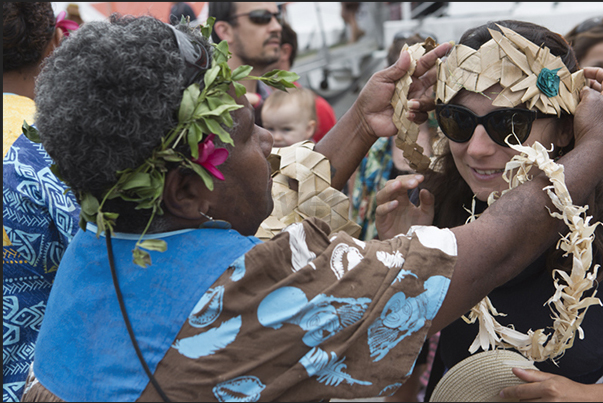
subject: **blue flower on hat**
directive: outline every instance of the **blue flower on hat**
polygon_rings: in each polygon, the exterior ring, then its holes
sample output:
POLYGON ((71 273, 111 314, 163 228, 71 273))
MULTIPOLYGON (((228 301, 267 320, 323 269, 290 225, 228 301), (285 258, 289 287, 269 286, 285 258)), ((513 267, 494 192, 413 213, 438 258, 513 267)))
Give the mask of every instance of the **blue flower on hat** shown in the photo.
POLYGON ((559 92, 560 78, 557 74, 560 68, 554 70, 550 70, 544 67, 539 74, 537 80, 536 84, 540 91, 548 97, 552 97, 557 96, 559 92))

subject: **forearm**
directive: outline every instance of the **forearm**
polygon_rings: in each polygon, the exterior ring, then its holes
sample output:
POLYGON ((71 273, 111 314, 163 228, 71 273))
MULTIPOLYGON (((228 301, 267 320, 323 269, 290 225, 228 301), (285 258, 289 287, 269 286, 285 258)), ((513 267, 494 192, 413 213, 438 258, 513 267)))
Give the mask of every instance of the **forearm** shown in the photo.
MULTIPOLYGON (((557 211, 543 188, 551 184, 545 174, 541 172, 530 181, 509 192, 490 207, 473 223, 453 229, 458 242, 458 258, 455 270, 446 299, 432 326, 432 332, 436 332, 466 312, 493 289, 509 280, 518 274, 529 264, 559 239, 559 233, 563 231, 565 225, 562 220, 551 217, 546 207, 552 211, 557 211)), ((575 205, 584 205, 601 177, 603 170, 603 146, 600 138, 581 142, 575 149, 558 161, 565 167, 565 176, 566 184, 575 205)))
POLYGON ((316 145, 314 150, 324 155, 328 158, 331 165, 331 186, 336 189, 341 190, 347 181, 355 171, 366 154, 377 138, 371 134, 367 123, 366 123, 355 104, 351 109, 347 111, 337 123, 316 145))

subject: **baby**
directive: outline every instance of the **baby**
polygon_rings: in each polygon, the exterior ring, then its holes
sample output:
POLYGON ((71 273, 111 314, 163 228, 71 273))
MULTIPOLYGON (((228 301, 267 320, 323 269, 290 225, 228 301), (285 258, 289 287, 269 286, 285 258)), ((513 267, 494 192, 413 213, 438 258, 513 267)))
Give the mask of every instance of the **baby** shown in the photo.
POLYGON ((311 90, 299 87, 288 89, 288 92, 276 90, 266 99, 261 112, 262 120, 264 128, 271 132, 274 138, 274 147, 285 147, 302 141, 311 139, 316 129, 316 114, 314 94, 311 90))

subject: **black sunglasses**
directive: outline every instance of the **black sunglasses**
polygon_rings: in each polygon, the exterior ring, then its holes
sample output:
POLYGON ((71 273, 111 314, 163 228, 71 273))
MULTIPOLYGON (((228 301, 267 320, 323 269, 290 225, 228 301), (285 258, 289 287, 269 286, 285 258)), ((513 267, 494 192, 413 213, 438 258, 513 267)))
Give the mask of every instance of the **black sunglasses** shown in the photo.
POLYGON ((576 35, 590 30, 597 26, 602 24, 603 22, 603 17, 599 16, 600 17, 594 17, 586 20, 576 27, 575 31, 576 35))
POLYGON ((440 127, 445 136, 452 141, 460 143, 466 142, 470 140, 477 126, 480 124, 484 126, 488 135, 497 144, 505 147, 509 147, 505 142, 505 138, 509 137, 508 141, 512 144, 520 144, 526 141, 530 134, 532 123, 539 118, 549 118, 555 116, 542 114, 536 111, 517 108, 510 108, 493 111, 483 116, 478 116, 469 109, 459 105, 445 104, 437 104, 435 112, 437 120, 440 127))
POLYGON ((273 16, 281 25, 282 21, 282 15, 280 11, 273 13, 267 10, 263 10, 254 10, 248 13, 240 14, 235 15, 230 17, 231 20, 242 16, 248 16, 250 20, 254 23, 258 25, 266 25, 270 23, 273 16))
POLYGON ((199 75, 210 67, 211 63, 211 58, 206 48, 192 37, 172 26, 173 25, 166 24, 174 33, 181 55, 185 61, 185 79, 186 87, 198 81, 199 75))

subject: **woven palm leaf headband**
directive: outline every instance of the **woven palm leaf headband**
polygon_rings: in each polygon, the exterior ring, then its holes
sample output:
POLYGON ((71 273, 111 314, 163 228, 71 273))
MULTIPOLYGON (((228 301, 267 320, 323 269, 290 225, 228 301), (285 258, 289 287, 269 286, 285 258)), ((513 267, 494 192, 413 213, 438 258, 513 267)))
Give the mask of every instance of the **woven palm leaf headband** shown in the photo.
POLYGON ((582 70, 571 74, 559 56, 553 56, 547 46, 540 47, 508 28, 497 25, 503 33, 489 29, 492 38, 477 50, 464 45, 457 45, 453 48, 445 61, 438 60, 437 65, 436 101, 447 103, 462 89, 479 93, 498 83, 503 87, 503 91, 495 98, 492 104, 499 107, 514 107, 525 102, 529 110, 535 107, 543 113, 560 115, 562 111, 573 114, 578 103, 580 91, 587 83, 582 70))

